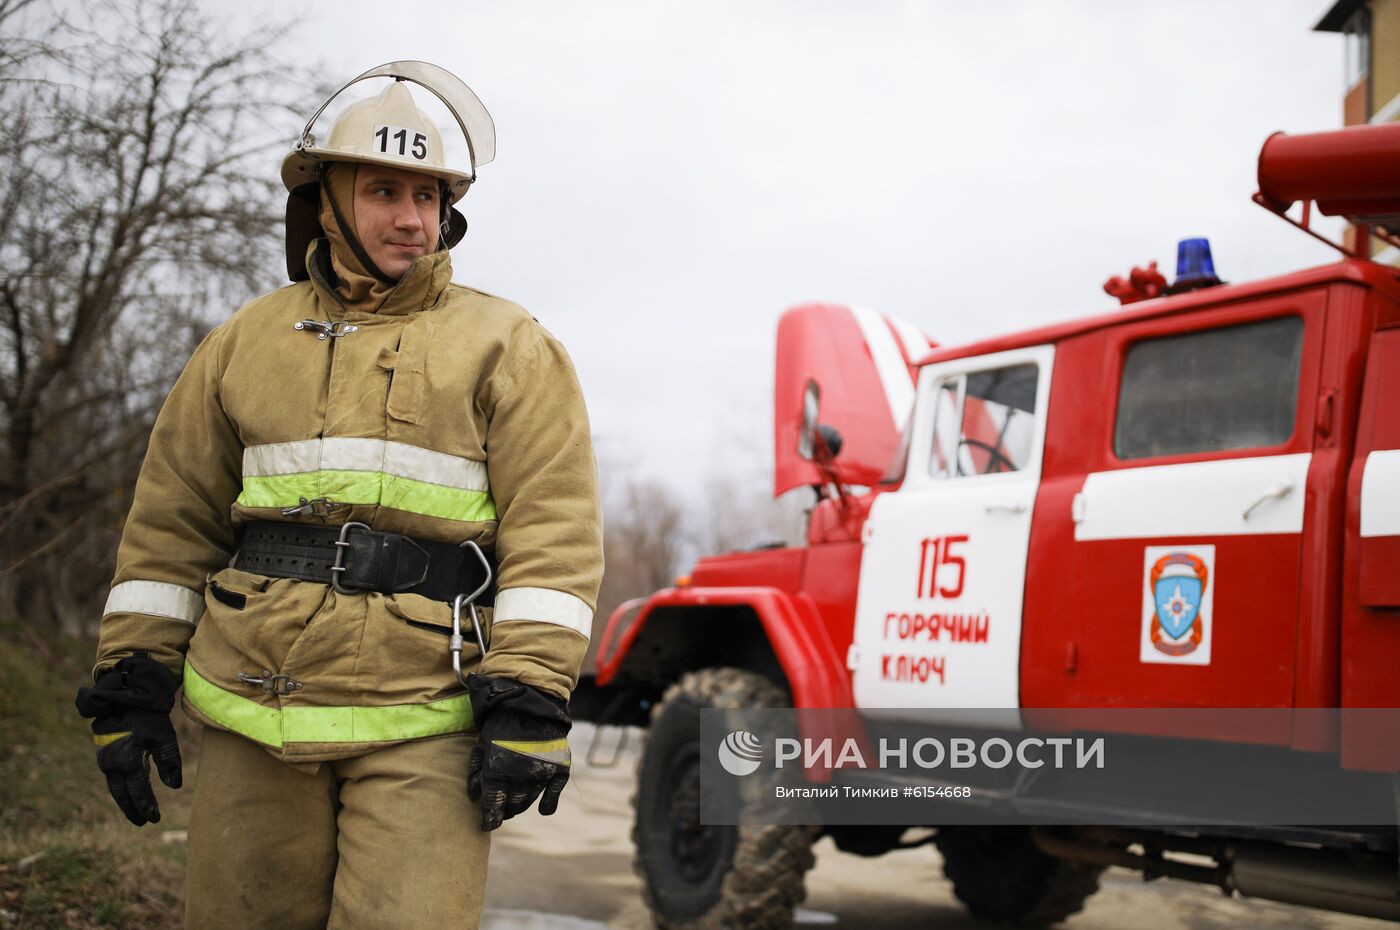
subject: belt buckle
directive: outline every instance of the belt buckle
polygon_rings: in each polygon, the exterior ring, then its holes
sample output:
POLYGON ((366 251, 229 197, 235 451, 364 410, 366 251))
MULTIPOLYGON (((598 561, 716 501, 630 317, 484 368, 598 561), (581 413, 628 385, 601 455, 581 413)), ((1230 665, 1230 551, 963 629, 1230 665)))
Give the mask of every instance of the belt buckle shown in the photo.
POLYGON ((331 568, 331 586, 337 592, 344 595, 354 594, 354 590, 344 587, 340 582, 341 577, 349 568, 344 564, 346 556, 351 545, 348 539, 351 529, 358 528, 367 531, 372 530, 368 525, 360 522, 351 521, 346 523, 342 527, 338 538, 334 545, 337 551, 331 568))

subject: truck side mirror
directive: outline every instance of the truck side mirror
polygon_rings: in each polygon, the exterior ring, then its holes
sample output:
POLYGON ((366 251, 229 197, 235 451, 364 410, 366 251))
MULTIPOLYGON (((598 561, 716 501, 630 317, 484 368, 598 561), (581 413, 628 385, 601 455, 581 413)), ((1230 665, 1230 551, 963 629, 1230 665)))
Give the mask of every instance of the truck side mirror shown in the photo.
POLYGON ((835 459, 842 447, 843 439, 837 428, 829 424, 818 424, 817 432, 830 454, 831 459, 835 459))
POLYGON ((835 426, 818 422, 820 399, 820 387, 814 380, 809 379, 804 390, 802 402, 802 417, 798 440, 798 453, 803 459, 827 466, 839 454, 844 440, 835 426))
POLYGON ((820 389, 817 383, 809 378, 806 383, 802 398, 802 415, 798 438, 797 449, 800 458, 814 462, 816 449, 816 432, 818 428, 818 418, 820 399, 820 389))

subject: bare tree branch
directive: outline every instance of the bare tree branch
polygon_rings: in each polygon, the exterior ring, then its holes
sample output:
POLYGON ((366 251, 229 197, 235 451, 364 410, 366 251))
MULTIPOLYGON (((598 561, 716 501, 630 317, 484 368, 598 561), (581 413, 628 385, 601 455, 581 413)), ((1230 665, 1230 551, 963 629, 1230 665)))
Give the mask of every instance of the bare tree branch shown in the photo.
POLYGON ((272 57, 281 23, 241 36, 209 18, 193 0, 99 0, 82 6, 83 23, 65 20, 58 0, 0 0, 0 110, 6 113, 7 132, 0 138, 0 322, 0 566, 0 608, 39 622, 61 604, 91 603, 101 595, 154 413, 199 337, 252 294, 276 285, 281 264, 281 190, 265 169, 269 147, 296 134, 292 96, 310 83, 272 57), (90 560, 90 571, 74 571, 73 559, 90 560))
POLYGON ((0 569, 0 577, 12 574, 43 556, 60 548, 77 529, 93 515, 89 513, 82 513, 57 532, 40 546, 24 554, 16 561, 0 569))

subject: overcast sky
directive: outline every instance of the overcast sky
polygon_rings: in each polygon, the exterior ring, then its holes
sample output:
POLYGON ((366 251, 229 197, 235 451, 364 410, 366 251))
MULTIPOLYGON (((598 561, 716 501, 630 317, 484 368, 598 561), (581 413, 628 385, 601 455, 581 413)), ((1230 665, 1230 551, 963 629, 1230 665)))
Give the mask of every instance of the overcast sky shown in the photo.
MULTIPOLYGON (((913 322, 938 342, 951 344, 1113 308, 1103 279, 1155 258, 1171 275, 1179 237, 1209 236, 1220 276, 1240 282, 1334 260, 1334 254, 1251 203, 1258 150, 1270 132, 1333 129, 1341 122, 1342 49, 1339 36, 1311 32, 1328 0, 1173 0, 1169 2, 830 2, 826 0, 396 3, 340 0, 297 4, 306 16, 284 47, 303 63, 324 61, 335 83, 389 59, 422 58, 449 68, 471 85, 495 118, 499 152, 462 205, 472 228, 453 256, 457 280, 521 302, 565 342, 579 368, 603 458, 691 489, 714 471, 752 471, 771 456, 772 361, 776 321, 783 308, 814 299, 858 303, 913 322)), ((286 4, 254 0, 238 16, 280 17, 286 4)))

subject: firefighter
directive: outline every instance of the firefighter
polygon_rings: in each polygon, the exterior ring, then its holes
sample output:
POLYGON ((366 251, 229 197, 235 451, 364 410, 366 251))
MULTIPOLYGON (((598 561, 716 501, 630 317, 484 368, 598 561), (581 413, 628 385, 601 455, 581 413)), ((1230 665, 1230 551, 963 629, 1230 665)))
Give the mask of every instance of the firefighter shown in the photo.
POLYGON ((204 338, 158 414, 123 536, 102 624, 93 686, 79 691, 78 710, 92 719, 99 766, 118 805, 133 825, 160 820, 147 762, 172 789, 182 784, 180 756, 170 718, 175 692, 204 731, 189 838, 188 927, 471 927, 479 921, 490 831, 538 802, 541 814, 553 813, 569 773, 567 701, 584 654, 601 574, 601 525, 587 416, 575 373, 562 346, 519 305, 452 282, 449 252, 466 229, 455 206, 494 154, 494 127, 474 93, 450 73, 422 62, 393 62, 357 77, 393 77, 381 94, 346 107, 321 147, 311 132, 323 104, 282 166, 288 199, 287 256, 292 284, 250 302, 204 338), (447 105, 467 139, 466 163, 450 167, 438 129, 414 102, 410 83, 427 89, 447 105))

